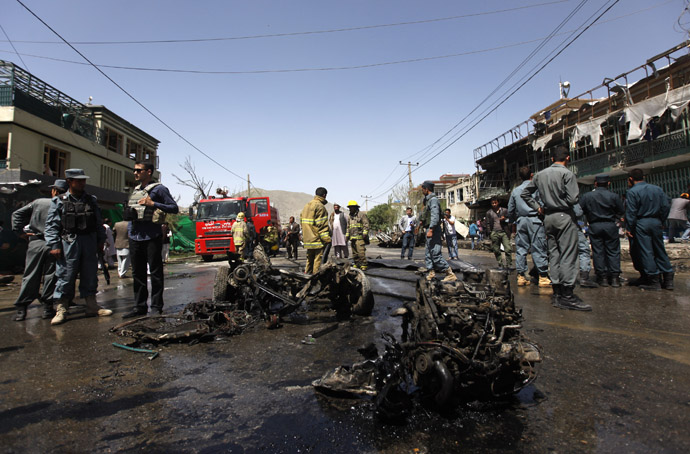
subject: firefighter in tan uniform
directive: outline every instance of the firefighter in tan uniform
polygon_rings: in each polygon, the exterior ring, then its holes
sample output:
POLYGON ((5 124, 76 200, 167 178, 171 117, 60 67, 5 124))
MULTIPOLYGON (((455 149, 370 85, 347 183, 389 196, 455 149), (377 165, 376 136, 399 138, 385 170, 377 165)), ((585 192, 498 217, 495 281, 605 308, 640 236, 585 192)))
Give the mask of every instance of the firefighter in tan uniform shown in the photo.
POLYGON ((236 252, 239 256, 239 260, 244 260, 245 256, 245 251, 247 244, 249 236, 248 229, 247 225, 245 221, 245 214, 241 211, 237 216, 236 221, 233 225, 231 229, 232 234, 236 252))
POLYGON ((347 234, 346 236, 350 242, 353 253, 354 267, 363 270, 367 270, 366 249, 365 245, 369 243, 369 223, 368 218, 365 213, 360 212, 360 208, 358 204, 355 200, 349 200, 348 207, 350 213, 347 220, 348 224, 347 234))
POLYGON ((325 246, 331 242, 328 220, 328 214, 325 208, 327 192, 326 188, 320 187, 315 190, 315 196, 311 201, 306 204, 301 213, 301 219, 304 247, 307 253, 307 261, 305 273, 310 274, 317 273, 320 267, 325 246))

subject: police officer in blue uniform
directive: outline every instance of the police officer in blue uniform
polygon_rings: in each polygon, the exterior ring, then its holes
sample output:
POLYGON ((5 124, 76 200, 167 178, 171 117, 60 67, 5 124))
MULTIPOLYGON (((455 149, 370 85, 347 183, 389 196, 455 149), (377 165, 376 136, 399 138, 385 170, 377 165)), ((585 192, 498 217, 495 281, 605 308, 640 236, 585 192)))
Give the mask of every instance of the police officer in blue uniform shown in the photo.
MULTIPOLYGON (((20 292, 14 304, 17 310, 14 321, 25 321, 28 306, 38 297, 44 307, 42 319, 52 318, 55 314, 53 307, 53 294, 55 289, 56 279, 55 270, 56 266, 54 257, 50 255, 50 249, 46 244, 44 234, 46 221, 51 204, 51 198, 39 198, 12 213, 12 228, 14 232, 28 241, 24 272, 20 292), (43 290, 39 292, 42 278, 43 282, 43 290)), ((67 183, 64 179, 59 179, 49 186, 51 193, 51 197, 55 197, 67 191, 68 187, 67 183)))
POLYGON ((584 302, 573 292, 577 277, 578 228, 574 207, 579 201, 579 189, 575 175, 566 167, 570 159, 570 151, 565 147, 559 146, 552 153, 552 165, 534 175, 532 181, 524 188, 521 197, 528 205, 543 215, 549 253, 549 269, 553 290, 552 305, 558 308, 585 311, 591 311, 592 307, 584 302), (543 206, 534 198, 534 193, 538 190, 543 206))
MULTIPOLYGON (((531 169, 527 165, 519 168, 519 174, 523 182, 512 191, 508 205, 509 220, 516 224, 516 252, 517 286, 530 285, 530 280, 524 275, 527 271, 527 256, 531 248, 532 259, 539 275, 537 284, 541 287, 551 287, 551 282, 548 276, 548 265, 547 242, 543 222, 537 210, 527 204, 521 197, 523 190, 530 182, 533 176, 531 169)), ((541 202, 538 191, 534 192, 534 197, 537 202, 541 202)))
POLYGON ((585 219, 584 213, 579 203, 574 205, 573 209, 577 219, 578 233, 578 253, 579 275, 578 284, 584 288, 599 288, 598 284, 590 279, 590 275, 592 258, 592 252, 590 248, 590 244, 584 231, 585 219))
POLYGON ((87 176, 83 169, 67 169, 64 175, 69 187, 69 191, 52 200, 45 226, 45 242, 51 248, 50 253, 57 261, 56 273, 57 279, 54 297, 57 302, 57 312, 51 321, 52 326, 64 323, 67 315, 69 303, 74 297, 77 274, 79 274, 80 282, 79 288, 80 296, 85 299, 87 316, 110 316, 113 311, 99 307, 96 301, 98 282, 97 274, 98 268, 98 253, 103 251, 106 236, 100 209, 94 196, 87 194, 85 190, 87 176))
POLYGON ((628 230, 626 234, 632 238, 631 247, 635 250, 630 252, 638 257, 641 269, 641 279, 638 283, 640 288, 648 290, 659 290, 663 288, 673 291, 674 283, 674 272, 664 246, 662 229, 670 210, 670 203, 668 198, 660 187, 644 182, 644 172, 640 169, 634 169, 629 173, 628 183, 631 188, 627 191, 626 202, 626 221, 628 230))
POLYGON ((596 277, 596 283, 601 286, 621 287, 620 276, 621 271, 620 262, 620 241, 616 222, 622 218, 624 211, 623 203, 621 197, 609 190, 610 180, 609 175, 600 175, 595 178, 595 186, 594 190, 585 194, 581 198, 580 203, 589 224, 589 234, 596 277))

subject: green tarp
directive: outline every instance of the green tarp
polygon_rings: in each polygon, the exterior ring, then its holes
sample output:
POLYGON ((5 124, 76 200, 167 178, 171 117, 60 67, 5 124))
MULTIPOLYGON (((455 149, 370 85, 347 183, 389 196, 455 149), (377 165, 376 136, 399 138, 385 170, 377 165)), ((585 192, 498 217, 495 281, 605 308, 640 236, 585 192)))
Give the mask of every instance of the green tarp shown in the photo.
MULTIPOLYGON (((166 218, 172 231, 171 246, 171 251, 182 252, 194 251, 194 241, 196 237, 195 222, 186 215, 170 215, 166 218)), ((113 224, 123 220, 123 206, 119 203, 115 209, 106 210, 102 210, 102 216, 111 220, 113 224)))

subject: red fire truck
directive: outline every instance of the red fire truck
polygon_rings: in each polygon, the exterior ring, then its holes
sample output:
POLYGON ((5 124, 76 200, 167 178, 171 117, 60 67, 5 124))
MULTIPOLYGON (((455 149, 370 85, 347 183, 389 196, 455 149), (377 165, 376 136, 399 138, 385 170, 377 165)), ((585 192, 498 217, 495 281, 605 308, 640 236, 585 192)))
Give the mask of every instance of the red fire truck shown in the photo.
POLYGON ((235 248, 232 238, 231 229, 239 212, 244 212, 249 226, 253 224, 257 239, 262 228, 266 226, 269 219, 280 230, 280 223, 278 210, 270 204, 270 197, 261 197, 249 198, 243 197, 241 198, 219 198, 203 199, 199 201, 197 206, 196 223, 195 253, 202 256, 204 261, 211 261, 214 255, 235 252, 235 248))

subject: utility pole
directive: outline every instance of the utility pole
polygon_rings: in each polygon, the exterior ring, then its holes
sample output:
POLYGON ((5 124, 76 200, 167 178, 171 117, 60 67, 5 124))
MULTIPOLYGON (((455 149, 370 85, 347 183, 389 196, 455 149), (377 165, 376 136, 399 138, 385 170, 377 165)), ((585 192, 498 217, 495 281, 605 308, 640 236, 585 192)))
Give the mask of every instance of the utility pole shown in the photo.
POLYGON ((373 196, 369 196, 361 195, 362 198, 365 199, 365 211, 368 212, 368 200, 373 198, 373 196))
POLYGON ((248 198, 251 197, 250 190, 251 192, 250 183, 250 176, 248 173, 247 178, 247 196, 248 198))
POLYGON ((400 165, 407 165, 408 169, 409 188, 408 189, 408 203, 412 203, 412 199, 411 194, 413 187, 413 185, 411 175, 411 168, 413 165, 418 167, 419 163, 418 162, 414 164, 410 162, 408 160, 408 163, 403 163, 402 161, 398 161, 400 165))
POLYGON ((404 163, 401 161, 399 161, 399 164, 402 165, 407 165, 408 169, 409 187, 409 191, 413 190, 412 189, 411 166, 418 166, 419 164, 418 162, 414 164, 408 161, 408 163, 404 163))

